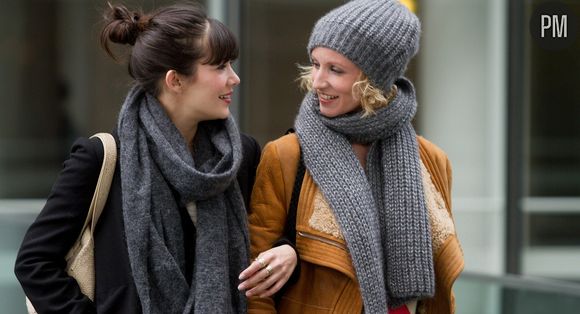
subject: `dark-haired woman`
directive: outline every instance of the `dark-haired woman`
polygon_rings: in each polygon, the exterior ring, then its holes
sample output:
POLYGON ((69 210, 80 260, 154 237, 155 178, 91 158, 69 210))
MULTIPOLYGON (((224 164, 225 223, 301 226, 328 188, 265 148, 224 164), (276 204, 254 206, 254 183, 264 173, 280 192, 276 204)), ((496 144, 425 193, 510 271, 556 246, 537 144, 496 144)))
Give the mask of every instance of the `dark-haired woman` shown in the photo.
POLYGON ((240 81, 230 63, 239 55, 235 38, 223 24, 206 16, 198 6, 180 5, 162 8, 149 14, 133 13, 123 6, 111 6, 106 13, 100 41, 110 56, 109 42, 132 45, 128 71, 135 81, 123 104, 114 134, 119 148, 117 165, 106 205, 94 233, 95 247, 95 295, 93 300, 82 294, 77 282, 65 272, 65 256, 80 232, 93 194, 103 157, 103 148, 97 139, 80 139, 74 144, 44 208, 27 232, 17 257, 15 272, 26 294, 39 313, 246 313, 246 297, 237 290, 238 275, 249 262, 246 209, 259 156, 259 147, 252 137, 240 135, 229 110, 233 89, 240 81))

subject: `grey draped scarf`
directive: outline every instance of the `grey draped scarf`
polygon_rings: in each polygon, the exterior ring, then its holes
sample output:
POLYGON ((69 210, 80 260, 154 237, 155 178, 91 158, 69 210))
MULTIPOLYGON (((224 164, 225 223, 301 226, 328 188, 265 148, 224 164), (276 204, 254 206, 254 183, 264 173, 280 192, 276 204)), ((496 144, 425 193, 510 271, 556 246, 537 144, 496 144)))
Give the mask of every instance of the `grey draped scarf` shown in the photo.
POLYGON ((190 153, 186 142, 156 99, 138 87, 134 87, 129 93, 121 110, 118 125, 120 142, 123 213, 128 253, 134 280, 144 313, 246 313, 246 297, 237 290, 238 275, 245 267, 249 258, 248 250, 249 246, 246 211, 236 179, 242 156, 240 136, 233 118, 203 122, 199 124, 194 141, 194 155, 190 153), (193 275, 190 286, 186 277, 184 245, 184 234, 179 210, 191 202, 195 202, 197 209, 196 249, 193 275))
POLYGON ((389 105, 376 111, 376 115, 362 117, 362 112, 351 113, 332 118, 321 116, 316 95, 311 92, 303 100, 295 125, 306 167, 328 201, 336 216, 346 241, 358 279, 366 313, 387 313, 387 307, 396 307, 410 300, 432 296, 434 292, 434 276, 430 227, 423 192, 416 135, 411 123, 416 110, 415 92, 411 82, 403 77, 396 81, 399 92, 389 105), (371 144, 367 159, 367 168, 363 169, 352 149, 351 142, 371 144))

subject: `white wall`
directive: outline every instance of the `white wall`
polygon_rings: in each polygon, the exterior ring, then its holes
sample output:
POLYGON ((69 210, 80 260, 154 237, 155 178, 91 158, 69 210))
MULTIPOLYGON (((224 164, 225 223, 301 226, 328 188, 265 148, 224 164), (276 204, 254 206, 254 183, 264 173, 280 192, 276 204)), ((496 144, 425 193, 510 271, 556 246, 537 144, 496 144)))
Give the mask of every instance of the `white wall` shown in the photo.
POLYGON ((420 10, 423 26, 422 43, 418 68, 418 86, 420 121, 419 128, 423 135, 444 149, 448 154, 453 166, 453 208, 459 237, 465 254, 466 270, 491 274, 501 274, 504 270, 505 214, 505 196, 506 166, 505 160, 506 118, 506 56, 505 37, 507 33, 506 18, 506 6, 502 0, 483 1, 475 0, 440 0, 436 1, 423 1, 420 10))
MULTIPOLYGON (((500 0, 439 0, 435 1, 423 1, 420 9, 423 31, 421 50, 418 63, 419 127, 420 132, 447 152, 453 167, 453 208, 457 231, 465 256, 465 271, 499 275, 504 272, 505 248, 505 200, 506 164, 505 140, 507 136, 506 123, 506 52, 505 37, 507 33, 506 4, 500 0)), ((483 285, 475 289, 465 289, 460 281, 455 287, 458 313, 500 313, 501 295, 496 287, 483 285)))

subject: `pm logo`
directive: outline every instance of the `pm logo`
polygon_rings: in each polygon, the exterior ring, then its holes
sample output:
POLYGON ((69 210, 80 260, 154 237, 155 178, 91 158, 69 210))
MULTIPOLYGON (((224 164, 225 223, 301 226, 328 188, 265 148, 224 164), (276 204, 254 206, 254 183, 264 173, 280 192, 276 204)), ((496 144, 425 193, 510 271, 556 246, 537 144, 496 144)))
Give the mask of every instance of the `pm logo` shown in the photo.
POLYGON ((562 16, 554 15, 547 15, 541 14, 541 37, 545 39, 545 33, 551 29, 553 38, 567 38, 567 21, 568 15, 560 15, 562 16))
POLYGON ((573 44, 576 39, 577 33, 577 19, 573 12, 564 3, 552 2, 539 4, 533 12, 530 21, 530 33, 540 47, 549 50, 560 50, 568 47, 573 44))

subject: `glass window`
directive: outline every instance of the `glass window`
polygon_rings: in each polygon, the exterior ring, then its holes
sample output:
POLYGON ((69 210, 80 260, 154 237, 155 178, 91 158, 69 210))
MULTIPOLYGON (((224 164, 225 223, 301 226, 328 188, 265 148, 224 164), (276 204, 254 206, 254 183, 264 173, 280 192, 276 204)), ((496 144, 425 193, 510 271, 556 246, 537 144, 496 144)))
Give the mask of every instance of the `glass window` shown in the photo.
POLYGON ((241 72, 242 104, 243 108, 240 112, 241 127, 263 144, 284 134, 287 129, 293 127, 293 123, 304 94, 299 88, 295 80, 298 75, 296 64, 305 65, 309 63, 306 47, 311 30, 316 20, 329 10, 343 3, 339 0, 299 1, 267 0, 250 0, 242 2, 241 45, 242 49, 240 63, 241 72))
MULTIPOLYGON (((580 197, 580 87, 580 57, 580 40, 576 40, 574 46, 558 51, 550 51, 542 48, 532 40, 528 46, 530 59, 529 66, 529 123, 527 127, 529 143, 529 185, 526 195, 544 197, 580 197)), ((580 3, 569 1, 570 6, 580 13, 580 3)), ((543 1, 531 1, 530 8, 531 9, 543 1)))
POLYGON ((466 271, 498 275, 504 273, 505 213, 505 191, 506 81, 506 62, 507 8, 504 0, 483 1, 477 0, 446 0, 442 1, 421 1, 419 7, 423 31, 418 66, 417 94, 419 99, 418 110, 420 114, 419 132, 441 148, 448 154, 453 171, 453 211, 458 235, 464 251, 466 271))
MULTIPOLYGON (((118 111, 128 89, 130 80, 126 66, 115 63, 100 49, 98 39, 101 17, 107 1, 85 0, 1 0, 0 5, 0 92, 2 99, 0 109, 0 303, 4 313, 25 313, 24 295, 13 273, 15 256, 25 231, 43 205, 46 198, 74 139, 80 136, 88 136, 98 131, 111 131, 115 125, 118 111)), ((167 0, 141 0, 137 1, 123 1, 130 8, 141 6, 146 12, 152 7, 174 2, 167 0)))
MULTIPOLYGON (((571 46, 558 50, 549 50, 543 47, 530 34, 529 22, 536 9, 548 2, 539 0, 521 2, 524 14, 519 23, 520 36, 523 40, 520 47, 516 47, 517 55, 511 58, 522 60, 521 65, 522 71, 514 76, 512 86, 521 86, 518 102, 511 104, 521 107, 521 122, 513 121, 521 127, 521 143, 513 142, 520 147, 520 156, 510 156, 517 159, 512 164, 516 167, 521 167, 520 180, 522 186, 514 197, 519 200, 519 207, 514 207, 509 210, 521 210, 521 221, 513 221, 510 227, 517 231, 521 239, 521 250, 515 248, 513 252, 521 252, 520 271, 524 274, 580 281, 580 269, 577 264, 580 259, 580 234, 578 226, 580 222, 580 102, 580 77, 577 72, 580 67, 580 41, 576 39, 571 46)), ((574 15, 580 16, 580 3, 573 1, 562 1, 574 15)))

